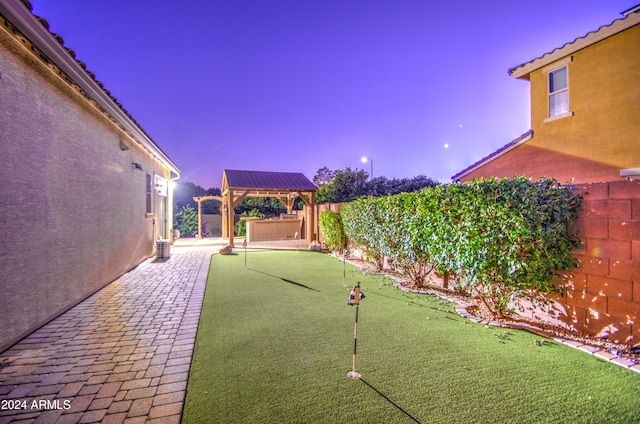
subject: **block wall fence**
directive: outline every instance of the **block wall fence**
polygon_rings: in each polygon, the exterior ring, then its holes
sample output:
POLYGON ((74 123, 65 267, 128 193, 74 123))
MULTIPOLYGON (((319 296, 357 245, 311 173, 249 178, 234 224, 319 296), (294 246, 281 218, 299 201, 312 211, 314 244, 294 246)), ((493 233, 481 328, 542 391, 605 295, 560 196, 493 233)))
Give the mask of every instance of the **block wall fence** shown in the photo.
MULTIPOLYGON (((565 293, 551 296, 555 303, 547 309, 529 309, 524 315, 563 326, 572 330, 612 340, 617 343, 632 345, 640 344, 640 181, 616 181, 576 185, 576 190, 583 195, 583 203, 575 225, 583 245, 574 252, 577 266, 569 271, 564 271, 560 280, 566 287, 565 293)), ((340 204, 316 204, 316 222, 314 226, 317 241, 323 242, 317 221, 320 213, 325 210, 340 211, 340 204)))
POLYGON ((583 194, 583 205, 576 226, 581 236, 582 247, 574 252, 578 265, 571 274, 565 295, 559 299, 566 311, 566 319, 576 329, 590 334, 608 338, 617 342, 634 345, 640 343, 640 181, 616 181, 612 182, 584 184, 575 187, 583 194))

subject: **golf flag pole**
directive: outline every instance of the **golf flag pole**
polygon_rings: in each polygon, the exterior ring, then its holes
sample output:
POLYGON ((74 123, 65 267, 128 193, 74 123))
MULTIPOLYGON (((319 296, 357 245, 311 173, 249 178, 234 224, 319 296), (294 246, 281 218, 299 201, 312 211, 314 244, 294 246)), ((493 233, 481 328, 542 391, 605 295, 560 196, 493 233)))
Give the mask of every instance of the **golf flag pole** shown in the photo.
POLYGON ((247 268, 247 242, 246 237, 244 241, 243 240, 244 254, 244 267, 247 268))
POLYGON ((343 287, 347 288, 346 281, 346 257, 347 257, 349 252, 347 248, 345 248, 343 252, 343 287))
POLYGON ((358 317, 359 307, 359 300, 365 297, 360 291, 360 281, 351 291, 347 305, 355 305, 356 309, 354 331, 354 346, 353 353, 352 370, 347 373, 347 376, 352 379, 358 379, 362 377, 356 370, 357 344, 358 317))

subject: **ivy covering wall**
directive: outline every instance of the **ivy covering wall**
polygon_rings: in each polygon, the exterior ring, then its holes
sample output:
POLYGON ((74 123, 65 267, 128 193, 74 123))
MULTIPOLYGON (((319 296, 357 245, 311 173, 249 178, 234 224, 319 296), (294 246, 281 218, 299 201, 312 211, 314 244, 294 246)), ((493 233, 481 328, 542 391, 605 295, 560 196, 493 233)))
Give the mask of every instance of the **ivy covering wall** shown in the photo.
POLYGON ((575 263, 570 253, 581 243, 573 229, 581 198, 568 186, 551 179, 533 182, 523 176, 511 179, 489 179, 460 184, 443 185, 411 193, 375 198, 364 198, 342 205, 341 213, 345 234, 351 242, 361 247, 369 260, 381 269, 384 256, 393 267, 404 272, 415 285, 423 285, 427 274, 433 269, 455 275, 456 288, 480 299, 496 317, 510 314, 509 306, 513 300, 526 298, 535 302, 544 299, 541 294, 556 290, 556 271, 571 268, 575 263))

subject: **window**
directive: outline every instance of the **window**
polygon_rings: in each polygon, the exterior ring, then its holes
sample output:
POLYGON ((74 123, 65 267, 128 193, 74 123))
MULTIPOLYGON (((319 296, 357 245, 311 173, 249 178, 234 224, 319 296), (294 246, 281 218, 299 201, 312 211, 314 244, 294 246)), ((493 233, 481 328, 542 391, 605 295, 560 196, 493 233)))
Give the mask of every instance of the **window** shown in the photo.
POLYGON ((549 117, 553 117, 569 113, 568 81, 567 65, 548 73, 549 83, 549 117))
POLYGON ((148 172, 146 175, 146 214, 148 214, 149 215, 153 213, 152 210, 153 182, 152 177, 148 172))

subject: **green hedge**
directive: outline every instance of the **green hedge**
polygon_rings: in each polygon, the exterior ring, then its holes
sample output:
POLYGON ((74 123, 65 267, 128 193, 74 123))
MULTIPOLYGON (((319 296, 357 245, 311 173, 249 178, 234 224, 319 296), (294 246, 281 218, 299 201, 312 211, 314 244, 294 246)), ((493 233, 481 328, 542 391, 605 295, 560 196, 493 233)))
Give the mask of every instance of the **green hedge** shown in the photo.
POLYGON ((441 273, 448 272, 456 275, 458 288, 480 298, 497 317, 510 314, 509 304, 513 300, 527 298, 534 301, 542 299, 539 295, 554 290, 555 271, 573 266, 572 250, 579 246, 579 240, 572 229, 580 203, 580 196, 574 193, 570 186, 563 186, 551 178, 533 182, 523 176, 512 179, 495 179, 477 180, 469 183, 444 185, 412 193, 386 197, 361 199, 342 206, 342 215, 345 232, 352 242, 362 247, 380 267, 382 257, 387 257, 394 266, 402 270, 418 285, 422 284, 427 273, 433 266, 441 273))
POLYGON ((325 244, 331 251, 342 253, 347 246, 347 238, 344 231, 341 215, 332 211, 328 210, 320 213, 319 218, 319 227, 325 244))

